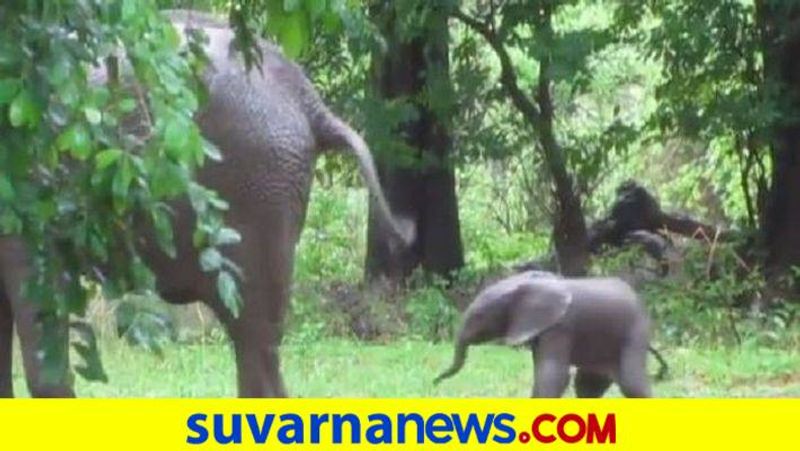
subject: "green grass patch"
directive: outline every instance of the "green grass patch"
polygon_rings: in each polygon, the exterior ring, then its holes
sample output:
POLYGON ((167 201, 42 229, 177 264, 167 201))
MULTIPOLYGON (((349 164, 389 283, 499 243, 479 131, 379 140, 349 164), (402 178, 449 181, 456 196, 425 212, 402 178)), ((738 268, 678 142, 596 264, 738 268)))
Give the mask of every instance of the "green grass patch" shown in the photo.
MULTIPOLYGON (((528 397, 532 381, 532 364, 529 352, 496 346, 474 346, 465 367, 459 374, 435 387, 430 381, 450 363, 452 348, 449 343, 434 344, 417 341, 401 341, 379 344, 340 339, 327 339, 318 342, 301 344, 293 343, 282 347, 283 370, 291 395, 305 397, 528 397)), ((233 355, 227 343, 215 342, 203 344, 171 344, 165 347, 163 358, 115 339, 105 338, 100 342, 104 361, 111 380, 109 384, 91 383, 77 379, 77 392, 81 397, 232 397, 236 394, 233 355)), ((745 345, 725 348, 664 348, 663 353, 671 365, 669 380, 654 385, 654 394, 659 397, 800 397, 800 350, 745 345)), ((15 388, 19 395, 27 396, 18 357, 14 367, 15 388)), ((607 396, 621 396, 614 388, 607 396)), ((649 370, 654 373, 657 365, 653 360, 649 370)))

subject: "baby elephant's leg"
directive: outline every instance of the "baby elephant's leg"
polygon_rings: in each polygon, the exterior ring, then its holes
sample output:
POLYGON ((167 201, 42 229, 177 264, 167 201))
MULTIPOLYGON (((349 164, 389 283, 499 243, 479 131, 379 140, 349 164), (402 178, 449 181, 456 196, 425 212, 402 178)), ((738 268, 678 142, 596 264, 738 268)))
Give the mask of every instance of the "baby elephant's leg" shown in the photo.
POLYGON ((562 396, 568 385, 569 379, 571 340, 568 335, 557 331, 551 331, 540 336, 533 348, 534 372, 534 382, 532 397, 539 398, 557 398, 562 396))
POLYGON ((622 392, 626 397, 633 398, 646 398, 651 396, 651 391, 649 377, 646 370, 646 365, 648 349, 646 343, 633 343, 623 347, 621 354, 619 374, 617 381, 622 392))
POLYGON ((576 396, 580 398, 597 398, 602 397, 611 384, 613 379, 605 375, 581 369, 578 370, 574 379, 574 385, 576 396))

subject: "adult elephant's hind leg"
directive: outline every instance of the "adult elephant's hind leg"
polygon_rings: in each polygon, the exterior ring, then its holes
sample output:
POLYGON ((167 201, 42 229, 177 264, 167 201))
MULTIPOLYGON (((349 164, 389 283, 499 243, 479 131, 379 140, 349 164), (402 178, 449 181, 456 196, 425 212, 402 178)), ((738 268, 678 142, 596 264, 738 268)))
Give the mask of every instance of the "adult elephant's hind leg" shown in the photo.
POLYGON ((281 375, 279 350, 280 324, 261 323, 259 326, 238 324, 232 333, 236 361, 238 393, 241 398, 278 398, 287 397, 286 389, 281 375))
POLYGON ((12 375, 11 371, 12 355, 13 319, 11 309, 10 300, 4 291, 2 282, 0 280, 0 398, 8 398, 13 397, 12 375))
MULTIPOLYGON (((32 397, 41 398, 63 398, 76 397, 72 385, 68 357, 60 363, 61 368, 53 368, 54 374, 60 374, 62 379, 58 381, 43 381, 43 364, 38 355, 42 338, 41 327, 37 320, 39 310, 31 303, 20 299, 12 304, 15 320, 20 341, 20 345, 28 389, 32 397)), ((65 337, 63 341, 56 344, 62 347, 60 351, 65 357, 69 354, 69 343, 67 338, 68 330, 68 323, 61 322, 48 324, 49 330, 65 337)))
POLYGON ((245 305, 238 319, 232 320, 228 329, 234 346, 237 372, 238 397, 249 398, 275 398, 288 397, 280 370, 279 348, 282 337, 284 310, 285 304, 288 300, 288 294, 279 294, 286 289, 274 286, 270 289, 259 283, 265 288, 254 288, 249 283, 244 293, 245 305))
MULTIPOLYGON (((3 241, 0 266, 4 268, 0 275, 10 306, 19 339, 24 369, 27 383, 31 396, 36 397, 74 397, 68 358, 63 359, 61 368, 52 368, 55 372, 63 377, 61 381, 47 382, 42 380, 42 362, 38 355, 42 338, 41 327, 39 320, 40 310, 32 303, 22 297, 22 285, 28 274, 28 265, 27 254, 23 244, 20 240, 3 241)), ((68 356, 69 341, 66 339, 68 324, 64 321, 54 324, 50 323, 47 327, 62 328, 61 330, 52 330, 66 338, 57 346, 63 346, 61 350, 63 356, 68 356)))
POLYGON ((234 346, 239 397, 286 397, 287 393, 280 370, 279 346, 282 338, 284 317, 289 303, 293 249, 289 247, 292 241, 282 242, 274 237, 282 236, 280 226, 267 224, 257 230, 261 235, 269 233, 266 240, 240 228, 244 239, 236 257, 244 272, 244 282, 239 286, 245 303, 238 318, 234 319, 224 313, 222 314, 234 346))

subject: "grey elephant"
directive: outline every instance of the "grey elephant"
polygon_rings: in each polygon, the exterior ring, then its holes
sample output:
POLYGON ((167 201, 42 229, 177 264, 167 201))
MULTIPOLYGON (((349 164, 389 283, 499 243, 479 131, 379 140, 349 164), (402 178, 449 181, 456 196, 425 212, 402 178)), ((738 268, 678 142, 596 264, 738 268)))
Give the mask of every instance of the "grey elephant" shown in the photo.
POLYGON ((457 373, 464 366, 469 346, 499 339, 512 346, 524 345, 531 347, 534 364, 533 397, 561 397, 569 382, 571 365, 577 367, 574 384, 577 397, 601 397, 614 381, 618 384, 623 394, 628 397, 649 397, 651 393, 650 380, 646 370, 647 355, 649 347, 650 319, 637 295, 628 284, 618 278, 563 278, 536 271, 528 271, 500 280, 481 291, 466 311, 456 342, 454 360, 450 368, 435 379, 436 383, 457 373))
MULTIPOLYGON (((258 70, 247 70, 231 44, 234 34, 227 24, 210 15, 188 11, 174 11, 167 13, 177 29, 202 28, 209 38, 206 50, 211 63, 204 76, 210 97, 196 119, 205 137, 219 148, 223 156, 222 162, 206 164, 198 179, 230 202, 225 221, 241 233, 242 241, 224 252, 243 270, 243 279, 240 288, 244 303, 240 316, 234 319, 218 298, 213 278, 201 270, 192 241, 194 215, 187 201, 176 202, 174 223, 177 258, 170 258, 157 247, 152 229, 142 228, 141 253, 156 275, 158 292, 170 303, 184 303, 200 300, 208 304, 226 327, 235 351, 239 395, 243 397, 282 397, 287 395, 280 371, 278 347, 281 340, 284 317, 289 303, 295 247, 303 225, 312 179, 312 171, 316 156, 325 149, 347 149, 357 157, 360 170, 384 223, 400 245, 411 242, 414 232, 410 222, 393 217, 382 193, 369 149, 360 136, 326 107, 298 65, 286 60, 274 45, 259 41, 263 59, 258 70)), ((33 396, 73 396, 71 384, 45 385, 40 381, 40 365, 36 357, 40 336, 35 323, 36 309, 20 297, 20 286, 27 276, 27 254, 19 238, 0 236, 0 396, 11 396, 11 352, 12 322, 17 325, 28 386, 33 396)))

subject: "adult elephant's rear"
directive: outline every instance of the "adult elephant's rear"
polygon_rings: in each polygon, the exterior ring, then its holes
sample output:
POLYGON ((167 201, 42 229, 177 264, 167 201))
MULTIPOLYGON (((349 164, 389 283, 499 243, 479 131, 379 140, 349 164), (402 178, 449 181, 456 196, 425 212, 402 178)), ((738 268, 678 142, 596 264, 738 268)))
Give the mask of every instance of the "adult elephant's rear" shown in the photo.
MULTIPOLYGON (((178 28, 203 28, 209 37, 207 52, 211 62, 205 77, 210 97, 197 119, 205 137, 220 149, 224 160, 206 166, 199 175, 201 182, 216 191, 230 203, 226 222, 240 232, 243 241, 224 250, 242 270, 243 278, 240 287, 245 304, 238 318, 234 318, 218 299, 215 280, 201 270, 192 241, 194 218, 187 201, 178 203, 174 220, 177 258, 172 260, 156 247, 151 233, 143 231, 142 254, 157 276, 158 290, 167 301, 181 303, 202 300, 211 306, 225 325, 234 344, 237 366, 239 395, 245 397, 281 397, 287 395, 280 373, 278 349, 285 314, 289 301, 295 247, 301 231, 308 201, 315 158, 321 150, 331 148, 349 149, 358 158, 360 169, 389 229, 403 242, 411 241, 413 232, 410 226, 393 218, 381 191, 370 153, 360 136, 328 110, 298 66, 286 60, 274 46, 265 42, 260 43, 263 58, 261 67, 246 71, 239 55, 232 53, 233 33, 225 23, 202 13, 175 11, 168 14, 178 28)), ((22 346, 36 346, 32 340, 22 346)), ((0 381, 5 370, 0 367, 0 381)))

